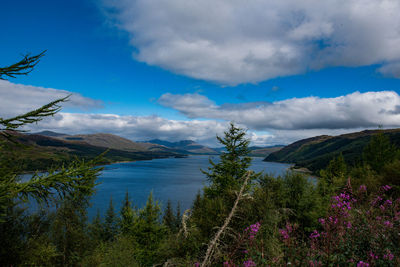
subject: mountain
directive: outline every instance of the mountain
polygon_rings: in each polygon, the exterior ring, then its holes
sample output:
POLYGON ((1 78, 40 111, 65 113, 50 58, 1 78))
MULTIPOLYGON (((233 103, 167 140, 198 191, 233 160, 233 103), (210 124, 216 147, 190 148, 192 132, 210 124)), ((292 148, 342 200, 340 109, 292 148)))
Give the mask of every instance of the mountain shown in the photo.
POLYGON ((249 147, 250 151, 251 151, 249 155, 255 157, 265 157, 269 155, 274 152, 281 150, 284 146, 285 145, 274 145, 276 146, 258 147, 249 147))
POLYGON ((95 146, 114 149, 134 152, 155 151, 169 151, 165 147, 160 145, 140 142, 134 142, 130 140, 116 135, 104 133, 92 134, 84 134, 72 135, 57 133, 49 131, 42 131, 44 132, 34 133, 37 135, 41 135, 55 138, 67 141, 74 141, 83 142, 95 146))
POLYGON ((55 138, 53 133, 44 133, 52 136, 36 134, 26 134, 15 132, 8 132, 12 136, 8 139, 4 135, 0 135, 0 140, 4 146, 1 154, 18 159, 24 170, 42 170, 52 166, 59 166, 63 163, 67 163, 76 157, 88 159, 92 159, 104 152, 108 150, 101 163, 109 163, 121 161, 128 161, 145 160, 175 156, 180 156, 181 154, 162 146, 158 149, 153 149, 154 146, 158 148, 158 145, 148 144, 141 144, 136 147, 136 143, 114 135, 103 134, 95 135, 78 135, 74 136, 64 135, 58 135, 55 138), (127 144, 126 148, 121 144, 127 144))
POLYGON ((329 161, 336 157, 341 153, 348 164, 354 164, 360 161, 364 147, 369 143, 371 136, 372 136, 380 132, 389 137, 392 143, 400 147, 400 129, 390 129, 386 130, 368 130, 335 136, 323 135, 297 141, 283 148, 276 152, 272 153, 263 160, 268 161, 288 163, 292 163, 299 167, 304 167, 314 172, 324 168, 328 165, 329 161))
POLYGON ((219 154, 219 152, 218 152, 213 149, 203 145, 197 143, 191 140, 184 140, 176 142, 171 142, 163 140, 155 139, 147 141, 149 143, 161 145, 174 150, 185 152, 189 154, 219 154))

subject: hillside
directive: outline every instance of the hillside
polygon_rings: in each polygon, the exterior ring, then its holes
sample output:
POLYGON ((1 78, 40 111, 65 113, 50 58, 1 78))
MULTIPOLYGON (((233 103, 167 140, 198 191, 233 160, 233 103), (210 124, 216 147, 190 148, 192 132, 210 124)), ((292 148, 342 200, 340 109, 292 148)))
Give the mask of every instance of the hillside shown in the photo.
POLYGON ((197 143, 191 140, 184 140, 176 142, 170 142, 162 140, 156 139, 152 139, 154 140, 149 140, 148 143, 156 144, 164 146, 174 150, 183 151, 190 154, 219 154, 219 152, 218 152, 213 149, 203 145, 197 143))
POLYGON ((368 130, 336 136, 330 136, 324 135, 301 140, 293 143, 276 152, 272 153, 263 160, 268 161, 288 163, 293 163, 298 167, 304 167, 314 172, 326 167, 330 160, 342 153, 347 163, 354 164, 360 160, 364 148, 370 140, 371 136, 380 132, 388 136, 392 142, 398 146, 400 146, 400 129, 390 129, 386 130, 368 130))
POLYGON ((255 157, 265 157, 271 154, 280 150, 285 146, 282 145, 275 145, 277 146, 259 147, 249 147, 250 151, 251 151, 249 155, 255 157))
POLYGON ((56 133, 49 131, 44 131, 36 134, 55 138, 67 141, 77 141, 84 142, 91 145, 101 147, 134 152, 155 151, 169 151, 165 147, 160 145, 140 142, 134 142, 130 140, 116 135, 104 133, 92 134, 83 134, 71 135, 56 133))
MULTIPOLYGON (((92 144, 88 143, 84 139, 79 137, 73 140, 65 140, 65 135, 53 137, 36 134, 11 133, 11 139, 7 139, 2 135, 0 135, 0 140, 4 146, 2 154, 11 158, 15 158, 22 169, 28 171, 45 169, 51 166, 57 166, 70 161, 76 157, 88 159, 91 159, 108 150, 102 162, 103 164, 121 161, 126 161, 147 160, 157 158, 161 158, 180 155, 167 149, 157 151, 145 150, 130 150, 132 147, 126 150, 116 148, 120 144, 109 142, 111 147, 106 147, 101 142, 102 138, 92 137, 88 138, 92 144)), ((109 140, 119 140, 118 136, 114 136, 109 140)))

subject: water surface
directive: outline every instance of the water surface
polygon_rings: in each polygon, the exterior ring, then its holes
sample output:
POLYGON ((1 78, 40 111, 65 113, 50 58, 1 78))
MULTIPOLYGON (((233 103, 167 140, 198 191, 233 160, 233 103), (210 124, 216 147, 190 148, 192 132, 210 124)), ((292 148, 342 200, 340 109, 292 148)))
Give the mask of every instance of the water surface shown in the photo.
MULTIPOLYGON (((207 170, 209 166, 209 157, 218 162, 219 156, 189 156, 188 158, 174 158, 158 159, 106 165, 98 180, 101 184, 97 186, 97 194, 91 199, 92 206, 89 210, 89 217, 94 216, 98 208, 101 214, 105 213, 109 205, 110 197, 112 197, 114 206, 118 212, 127 190, 131 199, 136 207, 144 207, 149 194, 152 190, 155 199, 164 207, 170 198, 175 208, 179 200, 182 210, 186 209, 190 207, 198 191, 202 189, 207 183, 207 178, 199 169, 207 170)), ((283 174, 290 165, 270 162, 262 162, 263 158, 255 157, 252 161, 251 170, 277 175, 283 174)))

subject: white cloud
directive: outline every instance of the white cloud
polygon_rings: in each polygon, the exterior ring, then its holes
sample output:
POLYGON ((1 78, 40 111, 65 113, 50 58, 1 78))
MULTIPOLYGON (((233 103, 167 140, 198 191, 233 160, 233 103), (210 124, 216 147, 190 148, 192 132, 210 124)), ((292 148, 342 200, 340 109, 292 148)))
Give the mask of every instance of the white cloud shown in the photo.
POLYGON ((302 73, 310 69, 317 69, 332 66, 359 66, 384 63, 389 65, 400 59, 400 0, 281 0, 273 1, 255 0, 251 1, 229 0, 204 0, 200 1, 188 0, 103 0, 103 5, 109 18, 121 29, 130 33, 130 43, 136 50, 134 56, 137 60, 188 76, 228 85, 235 85, 241 83, 254 83, 276 77, 302 73))
POLYGON ((294 98, 270 103, 268 102, 253 102, 241 104, 225 104, 219 106, 204 96, 197 94, 174 95, 168 93, 161 96, 158 100, 160 104, 177 110, 190 118, 201 118, 231 120, 244 125, 251 129, 260 130, 293 130, 316 129, 348 129, 374 127, 381 125, 388 127, 400 127, 400 97, 396 92, 390 91, 384 91, 380 92, 370 92, 362 93, 358 92, 334 98, 307 97, 303 98, 294 98))
POLYGON ((94 108, 98 108, 102 107, 102 101, 84 97, 80 94, 62 90, 19 84, 12 83, 4 80, 0 80, 0 117, 6 118, 24 113, 38 108, 52 101, 71 95, 68 101, 61 105, 64 107, 76 108, 82 110, 88 110, 94 108))
POLYGON ((394 63, 390 63, 383 66, 378 69, 378 72, 382 73, 384 76, 394 78, 400 78, 400 62, 392 62, 394 63))

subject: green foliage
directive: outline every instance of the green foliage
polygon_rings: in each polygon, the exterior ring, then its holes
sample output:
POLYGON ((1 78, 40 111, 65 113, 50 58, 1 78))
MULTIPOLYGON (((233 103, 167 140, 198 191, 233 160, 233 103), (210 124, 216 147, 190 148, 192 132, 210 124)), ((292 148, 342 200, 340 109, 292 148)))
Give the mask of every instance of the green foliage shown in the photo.
POLYGON ((117 215, 114 210, 113 201, 112 203, 112 198, 110 198, 109 206, 106 213, 104 223, 104 237, 103 237, 105 241, 112 241, 116 236, 118 232, 118 226, 117 215))
POLYGON ((244 175, 250 165, 251 159, 248 155, 250 151, 248 147, 250 141, 244 137, 246 133, 244 130, 237 127, 231 122, 229 129, 224 134, 223 138, 217 136, 218 142, 225 146, 226 152, 221 153, 219 163, 215 163, 210 159, 209 161, 212 166, 208 168, 209 172, 203 171, 207 176, 211 186, 204 188, 204 191, 207 196, 211 198, 223 195, 230 191, 239 189, 241 184, 242 184, 244 175))
POLYGON ((129 198, 129 195, 128 190, 125 195, 125 199, 124 199, 120 214, 121 219, 120 220, 120 225, 121 233, 123 234, 127 234, 131 232, 135 221, 137 216, 136 211, 132 208, 132 204, 129 198))
POLYGON ((170 200, 168 200, 166 210, 165 208, 163 219, 163 224, 172 232, 176 232, 177 228, 176 221, 177 223, 177 219, 173 212, 173 210, 172 205, 170 200))
POLYGON ((156 263, 160 259, 157 252, 160 246, 161 242, 165 237, 167 233, 167 229, 160 223, 161 211, 159 204, 153 200, 153 196, 151 192, 146 203, 145 207, 139 211, 139 216, 135 222, 132 228, 132 237, 136 244, 136 249, 135 258, 141 265, 146 266, 151 266, 156 263))
POLYGON ((41 52, 41 53, 34 56, 31 56, 28 54, 23 57, 23 59, 9 66, 4 67, 0 67, 0 80, 5 80, 7 76, 9 78, 14 78, 18 75, 26 75, 30 73, 39 62, 41 58, 42 57, 43 57, 46 51, 41 52))
POLYGON ((380 172, 385 164, 394 160, 397 155, 397 150, 395 146, 391 144, 390 140, 387 136, 382 133, 378 133, 372 137, 370 142, 365 148, 363 154, 363 159, 364 163, 370 166, 375 172, 380 172))

